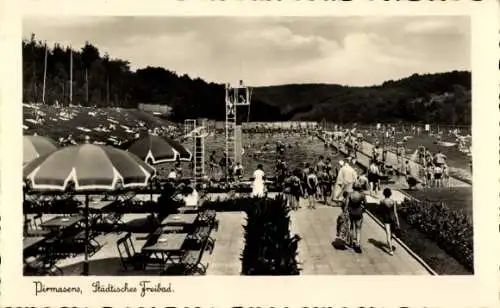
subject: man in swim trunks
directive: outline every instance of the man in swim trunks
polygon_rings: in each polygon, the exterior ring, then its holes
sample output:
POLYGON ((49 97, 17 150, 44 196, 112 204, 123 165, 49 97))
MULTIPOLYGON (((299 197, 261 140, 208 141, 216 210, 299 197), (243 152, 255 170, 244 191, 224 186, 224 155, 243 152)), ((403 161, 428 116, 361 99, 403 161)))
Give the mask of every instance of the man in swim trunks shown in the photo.
POLYGON ((332 195, 331 194, 331 180, 329 174, 324 170, 318 172, 318 177, 321 194, 323 198, 325 206, 326 205, 328 205, 328 201, 327 198, 332 195))
POLYGON ((239 162, 235 165, 234 169, 233 174, 234 172, 234 176, 237 182, 241 181, 241 180, 243 176, 243 168, 240 162, 239 162))
POLYGON ((222 158, 219 161, 219 167, 221 171, 223 174, 224 178, 227 177, 226 163, 226 153, 224 153, 222 158))
POLYGON ((421 165, 425 165, 425 156, 426 152, 425 147, 421 145, 421 146, 418 147, 417 152, 418 157, 418 161, 421 165))
POLYGON ((282 185, 285 179, 286 169, 286 165, 284 161, 280 158, 279 158, 276 164, 276 173, 277 181, 279 185, 282 185))
POLYGON ((446 162, 447 157, 441 151, 437 151, 439 152, 435 154, 434 159, 435 164, 439 166, 443 166, 446 162))
POLYGON ((438 187, 443 187, 442 178, 443 173, 443 169, 442 169, 441 165, 436 165, 434 168, 434 177, 435 187, 440 188, 438 187))
POLYGON ((324 157, 323 156, 319 156, 319 160, 316 166, 316 170, 319 172, 324 171, 325 167, 324 157))

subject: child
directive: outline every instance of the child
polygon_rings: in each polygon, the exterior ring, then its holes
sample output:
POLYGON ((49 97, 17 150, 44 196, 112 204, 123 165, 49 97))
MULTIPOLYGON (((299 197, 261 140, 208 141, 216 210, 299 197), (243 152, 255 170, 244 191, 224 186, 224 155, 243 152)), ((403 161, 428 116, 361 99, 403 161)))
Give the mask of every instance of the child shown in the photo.
POLYGON ((349 222, 349 218, 346 207, 345 206, 347 203, 347 199, 349 195, 349 193, 347 192, 343 192, 342 197, 343 200, 341 204, 342 211, 338 217, 337 216, 336 227, 336 236, 341 239, 350 246, 350 234, 349 229, 350 231, 349 222))

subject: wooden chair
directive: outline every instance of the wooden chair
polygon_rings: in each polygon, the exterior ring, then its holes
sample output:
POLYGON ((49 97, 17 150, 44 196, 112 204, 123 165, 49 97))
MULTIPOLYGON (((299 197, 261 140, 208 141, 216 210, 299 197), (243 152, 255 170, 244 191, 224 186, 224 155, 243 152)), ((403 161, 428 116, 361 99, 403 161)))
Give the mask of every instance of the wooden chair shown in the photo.
POLYGON ((44 249, 40 251, 40 255, 36 256, 31 256, 25 259, 24 260, 24 275, 49 276, 58 276, 63 275, 63 270, 56 265, 56 255, 54 251, 54 242, 51 240, 47 240, 44 246, 44 249))
POLYGON ((36 226, 32 221, 31 219, 26 219, 24 223, 24 236, 29 237, 42 236, 46 236, 50 234, 50 231, 37 228, 36 227, 36 226))
POLYGON ((192 238, 197 241, 197 243, 202 245, 206 250, 210 250, 210 253, 212 253, 214 247, 215 241, 215 240, 210 237, 210 235, 212 228, 209 226, 199 226, 192 235, 192 238))
POLYGON ((141 253, 137 253, 133 245, 132 238, 131 240, 132 233, 128 232, 124 237, 120 238, 117 242, 117 247, 121 262, 124 269, 128 271, 130 264, 135 270, 141 269, 145 269, 144 257, 141 253))
POLYGON ((40 229, 41 228, 40 226, 43 222, 42 218, 42 214, 40 213, 38 214, 36 214, 33 218, 34 225, 36 229, 40 229))
POLYGON ((208 246, 208 241, 204 241, 200 249, 198 250, 187 250, 182 258, 182 264, 184 264, 184 275, 191 275, 196 274, 205 275, 209 264, 203 264, 202 261, 203 254, 206 249, 207 244, 208 246))

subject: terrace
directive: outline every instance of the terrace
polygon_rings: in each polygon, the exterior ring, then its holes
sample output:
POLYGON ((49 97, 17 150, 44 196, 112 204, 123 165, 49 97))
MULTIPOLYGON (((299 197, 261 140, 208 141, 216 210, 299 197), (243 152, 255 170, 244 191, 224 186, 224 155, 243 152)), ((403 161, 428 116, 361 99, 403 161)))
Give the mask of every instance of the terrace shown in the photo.
MULTIPOLYGON (((172 214, 166 217, 158 227, 151 228, 147 213, 124 214, 121 218, 121 228, 111 232, 101 232, 92 240, 100 245, 89 256, 90 275, 132 276, 137 275, 186 275, 195 274, 218 275, 241 275, 241 257, 244 246, 243 226, 245 222, 245 213, 241 211, 220 211, 215 215, 219 228, 212 228, 205 235, 205 241, 212 241, 214 247, 206 250, 204 245, 198 246, 198 254, 196 260, 206 270, 189 272, 181 269, 165 266, 179 262, 179 257, 164 257, 168 260, 148 260, 143 266, 134 267, 120 255, 119 244, 128 239, 128 249, 137 253, 148 250, 148 247, 171 243, 176 244, 174 248, 163 247, 164 250, 154 247, 155 252, 166 253, 165 250, 173 249, 170 253, 179 255, 181 251, 193 251, 197 244, 189 243, 183 230, 192 228, 193 221, 191 216, 186 222, 176 218, 184 216, 180 214, 172 214), (151 240, 152 236, 158 235, 158 228, 163 228, 160 236, 167 238, 165 242, 158 242, 162 239, 151 240), (145 231, 156 229, 149 233, 145 231)), ((337 250, 331 245, 334 234, 333 223, 340 212, 340 208, 321 205, 315 210, 306 209, 306 200, 301 200, 302 209, 291 214, 291 225, 290 232, 299 234, 302 239, 299 245, 299 260, 303 275, 392 275, 396 274, 415 275, 429 275, 429 270, 403 243, 395 242, 395 256, 389 256, 385 250, 383 242, 385 233, 375 219, 367 217, 362 235, 363 254, 357 254, 350 250, 337 250)), ((72 252, 57 260, 55 264, 62 275, 81 275, 84 258, 82 252, 72 252)), ((59 214, 46 214, 41 217, 42 225, 48 226, 59 214)), ((25 237, 25 250, 34 247, 39 237, 25 237)), ((206 195, 207 199, 213 199, 221 197, 206 195)), ((78 216, 68 216, 77 217, 70 222, 78 221, 78 216)), ((28 219, 34 219, 35 215, 31 214, 28 219)), ((194 218, 200 214, 191 214, 194 218)), ((69 228, 70 221, 65 228, 69 228)), ((59 256, 65 252, 59 252, 59 256)))

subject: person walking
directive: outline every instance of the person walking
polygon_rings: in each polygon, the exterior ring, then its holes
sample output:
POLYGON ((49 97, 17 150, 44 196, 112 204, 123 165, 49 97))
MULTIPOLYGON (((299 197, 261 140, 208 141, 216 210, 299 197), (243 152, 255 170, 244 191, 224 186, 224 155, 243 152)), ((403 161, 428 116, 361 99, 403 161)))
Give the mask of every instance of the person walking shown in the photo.
POLYGON ((353 241, 352 247, 356 253, 362 253, 361 244, 361 230, 366 200, 366 196, 363 194, 359 185, 355 184, 353 187, 353 192, 349 194, 349 195, 346 201, 346 205, 347 211, 349 215, 350 228, 351 238, 353 241))
POLYGON ((370 163, 368 170, 368 180, 370 187, 370 194, 376 194, 378 191, 380 187, 379 181, 380 179, 380 171, 378 166, 374 160, 373 159, 370 163))
POLYGON ((357 179, 357 173, 348 163, 343 161, 339 161, 340 168, 336 179, 336 185, 333 196, 332 201, 339 202, 344 191, 350 193, 353 189, 353 185, 357 179))
POLYGON ((388 252, 392 256, 394 249, 392 245, 392 236, 393 232, 400 229, 399 224, 399 219, 398 219, 396 202, 392 198, 391 200, 392 193, 391 189, 385 188, 383 192, 384 199, 381 200, 379 204, 380 208, 379 209, 381 217, 385 227, 388 252))

